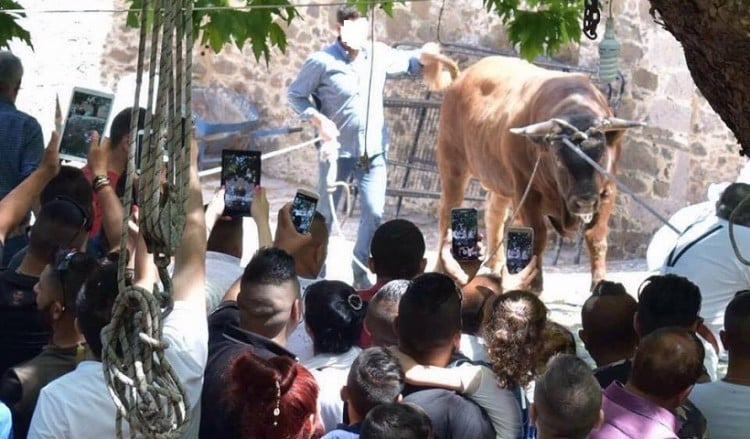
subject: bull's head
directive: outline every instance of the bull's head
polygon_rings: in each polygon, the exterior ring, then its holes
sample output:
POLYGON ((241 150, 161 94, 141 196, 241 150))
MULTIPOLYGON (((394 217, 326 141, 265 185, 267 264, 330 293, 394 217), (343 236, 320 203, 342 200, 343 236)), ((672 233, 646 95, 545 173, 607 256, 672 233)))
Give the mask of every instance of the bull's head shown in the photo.
POLYGON ((512 133, 525 136, 535 143, 549 146, 557 164, 557 182, 565 198, 565 202, 569 212, 579 217, 586 223, 591 222, 599 207, 603 189, 603 177, 588 162, 562 143, 562 139, 566 138, 578 147, 589 157, 607 169, 613 166, 614 159, 612 146, 618 143, 623 131, 629 128, 645 125, 643 123, 611 117, 595 117, 588 114, 556 118, 523 127, 510 129, 512 133))

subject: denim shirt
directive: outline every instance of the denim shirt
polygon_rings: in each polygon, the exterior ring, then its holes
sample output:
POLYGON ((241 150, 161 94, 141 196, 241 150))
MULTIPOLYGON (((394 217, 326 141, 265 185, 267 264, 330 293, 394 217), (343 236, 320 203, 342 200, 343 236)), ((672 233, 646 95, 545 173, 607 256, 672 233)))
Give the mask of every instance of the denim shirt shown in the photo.
POLYGON ((41 127, 35 118, 16 109, 14 103, 4 97, 0 97, 0 157, 0 200, 37 168, 44 153, 43 137, 41 127))
POLYGON ((418 61, 419 50, 406 51, 394 49, 382 43, 378 43, 361 50, 353 60, 339 40, 308 57, 297 77, 288 88, 288 99, 291 106, 305 121, 318 111, 333 121, 341 133, 338 140, 341 145, 339 157, 359 157, 366 151, 370 158, 384 152, 387 144, 384 118, 383 95, 386 76, 408 73, 414 75, 421 74, 421 66, 418 61))

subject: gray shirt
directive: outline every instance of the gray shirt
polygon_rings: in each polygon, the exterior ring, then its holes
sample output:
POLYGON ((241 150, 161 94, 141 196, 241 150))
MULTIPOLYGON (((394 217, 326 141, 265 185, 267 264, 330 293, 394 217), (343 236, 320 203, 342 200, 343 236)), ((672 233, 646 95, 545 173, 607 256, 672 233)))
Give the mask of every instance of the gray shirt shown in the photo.
POLYGON ((370 44, 352 60, 339 40, 308 57, 297 77, 290 86, 288 92, 288 99, 291 106, 305 121, 318 111, 330 119, 340 131, 339 141, 341 145, 339 157, 359 157, 367 151, 368 156, 372 157, 384 152, 387 144, 385 129, 383 102, 383 94, 386 76, 407 73, 414 75, 421 73, 421 66, 418 61, 419 50, 404 51, 392 48, 382 43, 375 43, 371 50, 370 44))

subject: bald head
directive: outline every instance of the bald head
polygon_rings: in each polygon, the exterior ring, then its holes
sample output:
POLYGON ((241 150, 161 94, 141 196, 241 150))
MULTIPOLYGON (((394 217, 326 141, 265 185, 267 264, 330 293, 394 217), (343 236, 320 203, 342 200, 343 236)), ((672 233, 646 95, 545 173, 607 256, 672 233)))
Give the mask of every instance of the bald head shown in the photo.
POLYGON ((365 320, 365 326, 368 332, 371 334, 373 346, 390 346, 398 344, 398 337, 394 328, 394 322, 398 313, 399 302, 408 287, 410 282, 406 280, 395 280, 387 283, 374 295, 369 304, 365 320))
POLYGON ((23 68, 20 59, 10 52, 8 51, 0 51, 0 94, 10 100, 15 101, 21 82, 23 74, 23 68))
POLYGON ((606 281, 601 281, 584 304, 581 311, 582 329, 579 334, 586 348, 599 366, 620 359, 631 358, 638 340, 633 324, 633 320, 637 307, 637 303, 633 297, 629 295, 622 284, 606 281))
POLYGON ((476 335, 479 331, 483 317, 483 313, 484 305, 491 296, 502 294, 502 285, 500 277, 493 273, 476 275, 471 281, 462 288, 463 297, 462 308, 462 332, 467 334, 476 335))
POLYGON ((532 411, 539 439, 552 438, 586 438, 599 421, 602 400, 601 389, 590 368, 580 359, 573 355, 564 354, 553 357, 547 365, 547 369, 541 376, 537 377, 534 392, 534 407, 532 411))
POLYGON ((640 342, 634 358, 630 377, 628 384, 634 387, 647 395, 662 399, 675 398, 693 386, 703 371, 704 348, 693 332, 688 329, 680 327, 667 327, 658 329, 643 338, 640 342))
POLYGON ((275 248, 265 248, 258 251, 248 264, 243 274, 240 291, 237 298, 238 306, 240 310, 240 324, 243 329, 259 334, 271 339, 276 339, 281 336, 284 340, 286 336, 296 324, 299 310, 300 286, 294 267, 294 259, 285 251, 275 248))
POLYGON ((745 291, 736 295, 726 308, 724 319, 724 330, 722 333, 722 340, 731 358, 743 357, 750 358, 750 291, 745 291))

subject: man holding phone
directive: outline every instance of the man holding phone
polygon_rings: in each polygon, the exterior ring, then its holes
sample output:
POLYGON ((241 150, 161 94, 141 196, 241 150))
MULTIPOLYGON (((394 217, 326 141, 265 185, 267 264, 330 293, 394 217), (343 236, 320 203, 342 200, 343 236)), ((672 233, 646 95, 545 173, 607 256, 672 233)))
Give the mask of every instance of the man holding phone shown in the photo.
MULTIPOLYGON (((324 199, 320 206, 329 228, 332 224, 331 206, 325 201, 328 190, 327 177, 332 159, 336 161, 336 181, 345 181, 352 176, 357 180, 361 201, 361 214, 354 256, 362 265, 353 261, 354 288, 365 288, 371 285, 363 266, 368 262, 370 239, 381 221, 385 202, 385 192, 387 184, 386 159, 387 140, 385 134, 383 92, 386 76, 401 73, 420 74, 422 66, 435 61, 428 55, 438 53, 438 45, 430 42, 418 50, 404 51, 393 49, 382 43, 375 43, 370 40, 368 20, 354 6, 343 6, 337 12, 337 39, 330 45, 310 56, 289 88, 288 97, 291 106, 304 120, 308 120, 316 127, 323 142, 319 167, 319 193, 324 199)), ((335 207, 342 193, 338 189, 333 198, 335 207)))

